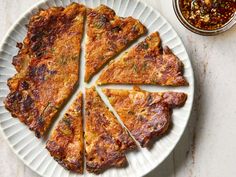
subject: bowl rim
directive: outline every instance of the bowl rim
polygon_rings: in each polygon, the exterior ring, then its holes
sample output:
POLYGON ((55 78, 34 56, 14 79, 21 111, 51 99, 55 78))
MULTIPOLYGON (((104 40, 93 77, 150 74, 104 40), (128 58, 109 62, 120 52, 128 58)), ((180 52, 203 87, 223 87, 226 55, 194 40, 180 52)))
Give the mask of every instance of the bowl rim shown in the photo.
POLYGON ((226 23, 220 28, 219 28, 212 30, 206 30, 198 28, 190 24, 183 15, 180 9, 179 2, 179 0, 172 0, 173 4, 173 8, 176 15, 178 19, 184 27, 193 32, 197 34, 207 36, 211 36, 219 34, 224 32, 231 28, 236 22, 236 14, 226 23))

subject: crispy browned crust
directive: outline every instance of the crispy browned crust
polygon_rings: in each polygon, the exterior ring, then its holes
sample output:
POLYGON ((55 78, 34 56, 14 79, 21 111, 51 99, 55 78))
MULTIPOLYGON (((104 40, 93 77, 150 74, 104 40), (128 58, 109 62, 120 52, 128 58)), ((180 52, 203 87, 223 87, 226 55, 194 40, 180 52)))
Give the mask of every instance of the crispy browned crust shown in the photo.
POLYGON ((21 121, 25 123, 30 129, 34 131, 37 137, 41 137, 47 129, 58 110, 71 93, 78 80, 80 48, 81 48, 80 43, 82 38, 84 17, 86 8, 82 5, 74 3, 65 8, 59 7, 55 7, 40 11, 35 15, 31 17, 28 27, 27 35, 22 44, 17 44, 20 49, 18 55, 14 57, 13 62, 18 72, 15 76, 8 80, 8 85, 10 89, 10 92, 5 101, 5 106, 11 113, 13 117, 17 117, 21 121))
POLYGON ((141 42, 133 48, 127 53, 122 56, 119 60, 110 64, 102 73, 99 78, 97 82, 99 85, 106 84, 147 84, 171 86, 180 86, 189 85, 183 75, 183 64, 172 52, 168 47, 164 47, 164 51, 161 46, 161 40, 158 33, 156 32, 149 36, 142 42, 141 42))
POLYGON ((120 167, 124 166, 127 162, 126 158, 124 153, 129 150, 137 147, 133 140, 125 129, 120 125, 118 121, 113 114, 109 110, 96 91, 94 87, 86 90, 85 115, 85 131, 86 153, 86 161, 87 171, 95 173, 99 173, 110 167, 120 167))
POLYGON ((146 147, 153 138, 165 133, 168 129, 170 122, 172 108, 182 106, 185 102, 188 96, 184 93, 172 92, 159 92, 153 93, 141 90, 138 87, 131 90, 102 89, 108 98, 111 104, 115 109, 125 125, 134 137, 141 145, 142 147, 146 147))
POLYGON ((95 74, 111 59, 119 53, 129 45, 133 41, 139 37, 146 32, 146 28, 138 20, 131 17, 123 18, 117 16, 113 10, 108 7, 104 5, 100 5, 100 6, 94 9, 89 9, 87 17, 87 35, 88 39, 86 45, 86 62, 85 81, 88 82, 93 76, 95 74))
POLYGON ((84 149, 83 140, 82 107, 82 95, 80 92, 79 94, 64 116, 62 120, 60 120, 47 143, 46 147, 54 159, 65 168, 74 172, 81 173, 83 173, 83 153, 84 149))

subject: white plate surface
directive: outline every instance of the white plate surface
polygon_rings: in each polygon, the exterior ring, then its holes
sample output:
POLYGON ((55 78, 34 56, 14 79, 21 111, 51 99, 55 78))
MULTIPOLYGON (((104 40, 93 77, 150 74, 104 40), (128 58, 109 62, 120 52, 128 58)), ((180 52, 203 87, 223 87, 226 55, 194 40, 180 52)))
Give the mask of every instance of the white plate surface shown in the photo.
MULTIPOLYGON (((182 61, 185 67, 185 75, 190 85, 189 87, 180 87, 174 88, 170 87, 148 86, 141 86, 143 89, 154 92, 159 91, 181 91, 189 94, 185 106, 179 109, 174 109, 172 116, 173 126, 169 134, 165 136, 156 142, 152 149, 141 148, 136 152, 131 152, 126 155, 129 163, 128 168, 114 169, 110 169, 99 175, 103 177, 123 177, 127 176, 132 177, 143 176, 159 165, 170 153, 174 148, 183 133, 188 121, 192 107, 194 92, 194 80, 192 67, 184 46, 182 42, 172 27, 158 12, 142 2, 135 0, 76 0, 49 0, 41 2, 34 7, 28 10, 15 24, 10 30, 3 41, 0 52, 0 126, 3 133, 10 146, 16 154, 24 163, 41 176, 50 177, 70 177, 78 175, 66 170, 57 163, 49 154, 45 148, 46 138, 42 139, 37 139, 31 131, 17 119, 11 117, 10 113, 4 108, 3 100, 4 100, 9 91, 6 82, 8 78, 14 75, 15 70, 12 64, 12 57, 17 54, 16 42, 21 42, 25 36, 27 31, 25 24, 27 24, 30 16, 39 10, 39 8, 47 8, 51 6, 65 6, 73 2, 79 2, 89 7, 96 7, 101 4, 105 4, 114 9, 119 16, 132 16, 140 20, 148 29, 149 34, 155 31, 159 32, 164 46, 168 45, 173 51, 182 61)), ((84 87, 89 87, 94 84, 100 73, 98 73, 89 84, 84 84, 81 79, 77 92, 81 89, 84 93, 84 87)), ((84 76, 84 47, 85 39, 83 39, 81 61, 81 69, 80 74, 81 78, 84 76)), ((110 109, 116 114, 106 98, 101 92, 101 88, 97 86, 97 89, 110 109)), ((70 103, 74 99, 75 93, 63 110, 57 119, 57 121, 60 119, 70 103)), ((131 88, 131 86, 108 86, 111 88, 131 88)), ((86 172, 83 176, 97 176, 86 172)), ((145 36, 139 39, 139 41, 143 40, 145 36)))

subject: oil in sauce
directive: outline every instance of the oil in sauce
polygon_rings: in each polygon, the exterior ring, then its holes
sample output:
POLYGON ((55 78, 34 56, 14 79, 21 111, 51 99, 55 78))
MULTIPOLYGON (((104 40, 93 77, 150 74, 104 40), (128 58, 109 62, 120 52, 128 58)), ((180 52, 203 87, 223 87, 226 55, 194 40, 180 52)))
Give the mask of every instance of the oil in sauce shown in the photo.
POLYGON ((180 9, 185 19, 192 25, 198 28, 206 30, 214 30, 223 27, 228 21, 232 19, 232 18, 236 12, 236 0, 180 0, 180 9))

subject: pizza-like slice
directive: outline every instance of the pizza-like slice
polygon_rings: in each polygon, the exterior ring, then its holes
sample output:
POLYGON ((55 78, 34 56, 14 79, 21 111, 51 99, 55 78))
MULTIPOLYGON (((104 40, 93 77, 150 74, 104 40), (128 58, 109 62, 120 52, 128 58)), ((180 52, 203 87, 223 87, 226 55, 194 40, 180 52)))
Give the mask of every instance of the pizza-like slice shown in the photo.
POLYGON ((111 104, 114 108, 120 117, 124 124, 134 137, 138 141, 142 147, 146 147, 153 138, 163 134, 168 130, 170 123, 172 108, 183 106, 188 96, 184 93, 172 92, 158 92, 154 93, 141 90, 137 86, 132 90, 125 90, 107 89, 103 89, 111 104))
POLYGON ((85 103, 85 137, 86 147, 85 145, 86 153, 86 165, 88 172, 99 173, 110 167, 120 167, 124 166, 127 162, 125 155, 125 152, 129 150, 134 149, 136 145, 133 140, 128 133, 119 123, 115 116, 109 110, 96 91, 94 86, 91 88, 86 90, 85 103))
POLYGON ((47 129, 58 110, 64 102, 71 94, 78 80, 79 72, 80 44, 83 33, 83 26, 86 9, 84 6, 76 3, 73 3, 66 8, 58 7, 53 7, 46 10, 41 10, 35 15, 31 17, 28 27, 27 35, 22 44, 17 44, 20 49, 18 55, 14 57, 13 62, 18 72, 15 76, 8 80, 8 84, 10 91, 5 101, 5 106, 11 113, 13 117, 17 117, 21 121, 25 123, 30 129, 34 131, 37 137, 41 137, 47 129))
POLYGON ((142 42, 141 42, 133 48, 127 53, 122 56, 119 60, 110 64, 102 73, 99 78, 97 82, 99 85, 106 84, 149 84, 167 86, 182 86, 189 85, 183 75, 183 64, 172 52, 167 46, 162 50, 161 44, 161 40, 158 33, 156 32, 149 36, 142 42))
POLYGON ((83 131, 82 108, 82 95, 80 92, 76 99, 69 108, 62 119, 63 120, 60 120, 56 127, 53 131, 51 136, 46 145, 46 147, 54 159, 65 168, 74 172, 81 173, 83 173, 83 153, 84 149, 83 138, 83 131))
POLYGON ((133 41, 139 37, 146 32, 146 28, 138 20, 131 17, 124 18, 116 16, 114 11, 108 7, 104 5, 100 5, 100 6, 94 9, 89 9, 87 16, 87 31, 86 54, 86 62, 85 81, 88 82, 93 76, 95 74, 110 60, 120 53, 124 49, 133 41))

